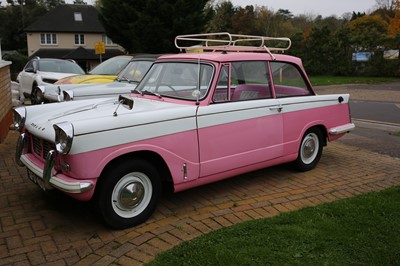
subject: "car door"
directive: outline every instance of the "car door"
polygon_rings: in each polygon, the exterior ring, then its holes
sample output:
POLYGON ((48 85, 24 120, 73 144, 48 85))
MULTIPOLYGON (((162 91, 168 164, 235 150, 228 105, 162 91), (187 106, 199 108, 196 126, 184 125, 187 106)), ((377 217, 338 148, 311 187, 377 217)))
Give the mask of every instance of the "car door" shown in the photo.
POLYGON ((200 163, 200 177, 205 177, 264 162, 282 156, 282 118, 279 103, 271 94, 267 63, 260 61, 249 62, 236 62, 232 64, 225 64, 221 69, 213 97, 213 103, 207 106, 199 106, 197 115, 200 163), (259 79, 248 76, 256 70, 261 71, 259 79), (260 89, 265 89, 261 93, 260 89))
POLYGON ((21 73, 19 80, 22 92, 22 93, 25 92, 29 94, 30 94, 32 89, 32 85, 36 75, 37 65, 37 60, 32 60, 27 63, 27 64, 24 68, 24 69, 21 73))
POLYGON ((285 154, 293 154, 298 152, 299 145, 305 129, 314 121, 320 121, 320 112, 316 109, 324 104, 324 103, 316 99, 315 94, 311 89, 309 82, 307 81, 303 72, 297 65, 286 62, 272 61, 270 63, 272 80, 274 84, 274 88, 277 99, 282 109, 284 135, 283 133, 284 151, 285 154))

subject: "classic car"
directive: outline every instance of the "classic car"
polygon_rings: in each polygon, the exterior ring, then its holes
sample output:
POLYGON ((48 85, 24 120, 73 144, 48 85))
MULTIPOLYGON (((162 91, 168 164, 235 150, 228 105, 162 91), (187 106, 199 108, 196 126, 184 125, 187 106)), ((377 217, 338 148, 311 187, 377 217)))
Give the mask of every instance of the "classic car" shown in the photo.
POLYGON ((94 83, 105 83, 112 82, 117 76, 126 66, 133 57, 134 56, 128 55, 119 55, 121 56, 116 56, 104 61, 91 70, 86 74, 70 76, 59 80, 54 84, 71 84, 94 83))
POLYGON ((40 85, 52 84, 60 79, 71 76, 79 74, 84 74, 84 71, 78 64, 71 60, 58 59, 46 58, 34 57, 27 63, 22 71, 18 74, 17 79, 18 84, 19 82, 20 99, 23 100, 26 98, 31 98, 33 94, 36 87, 40 85))
POLYGON ((290 162, 300 171, 307 171, 316 167, 321 157, 324 146, 330 141, 338 139, 354 128, 350 115, 348 94, 317 95, 310 84, 300 59, 280 53, 290 48, 290 39, 220 33, 176 36, 175 45, 183 51, 196 47, 191 42, 199 42, 203 47, 200 53, 183 53, 162 56, 157 59, 143 79, 129 97, 87 100, 20 107, 14 109, 14 127, 21 132, 16 149, 16 159, 19 165, 26 166, 29 178, 44 190, 58 189, 78 200, 85 201, 93 200, 103 221, 109 226, 119 229, 140 224, 150 217, 155 209, 163 186, 171 186, 177 192, 270 166, 290 162))
POLYGON ((151 65, 159 55, 148 54, 136 55, 121 72, 113 82, 104 84, 62 84, 43 86, 38 86, 34 94, 34 99, 31 104, 39 104, 51 102, 57 102, 86 99, 95 98, 103 98, 115 96, 122 94, 130 94, 141 80, 147 72, 151 65))

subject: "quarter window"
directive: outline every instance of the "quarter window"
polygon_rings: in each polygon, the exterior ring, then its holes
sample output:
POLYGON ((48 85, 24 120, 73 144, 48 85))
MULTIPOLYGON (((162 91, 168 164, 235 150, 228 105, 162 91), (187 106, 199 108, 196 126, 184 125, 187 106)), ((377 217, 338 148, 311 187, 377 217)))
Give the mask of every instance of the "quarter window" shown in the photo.
POLYGON ((271 68, 273 80, 277 97, 282 97, 299 96, 310 95, 312 94, 307 84, 308 84, 304 79, 302 75, 297 67, 291 64, 283 62, 271 62, 271 68))
POLYGON ((40 43, 43 44, 57 44, 57 37, 55 33, 42 33, 40 36, 40 43))

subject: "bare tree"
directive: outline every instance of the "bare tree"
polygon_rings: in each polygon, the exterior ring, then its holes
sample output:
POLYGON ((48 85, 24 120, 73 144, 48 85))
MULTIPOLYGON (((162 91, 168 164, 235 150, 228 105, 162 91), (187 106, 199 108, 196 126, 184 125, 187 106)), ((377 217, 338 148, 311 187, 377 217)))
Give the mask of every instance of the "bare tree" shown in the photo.
POLYGON ((376 5, 377 9, 383 9, 390 10, 399 9, 400 7, 400 1, 398 0, 376 0, 376 5))

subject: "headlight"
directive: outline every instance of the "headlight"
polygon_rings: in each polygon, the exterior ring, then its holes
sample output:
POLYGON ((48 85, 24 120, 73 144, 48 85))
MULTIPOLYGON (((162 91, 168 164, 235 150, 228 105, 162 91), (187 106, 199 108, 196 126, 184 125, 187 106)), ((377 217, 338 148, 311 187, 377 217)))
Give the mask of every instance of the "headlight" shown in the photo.
POLYGON ((72 101, 73 99, 73 91, 63 91, 63 95, 64 101, 72 101))
POLYGON ((73 139, 74 130, 72 124, 69 122, 64 122, 53 125, 53 127, 55 131, 55 143, 57 152, 64 155, 68 154, 71 148, 73 139))
POLYGON ((44 83, 48 83, 53 84, 57 81, 56 79, 44 78, 42 78, 42 80, 44 83))
POLYGON ((15 129, 21 132, 24 126, 25 126, 26 116, 26 108, 24 107, 18 107, 13 109, 13 121, 15 129))

